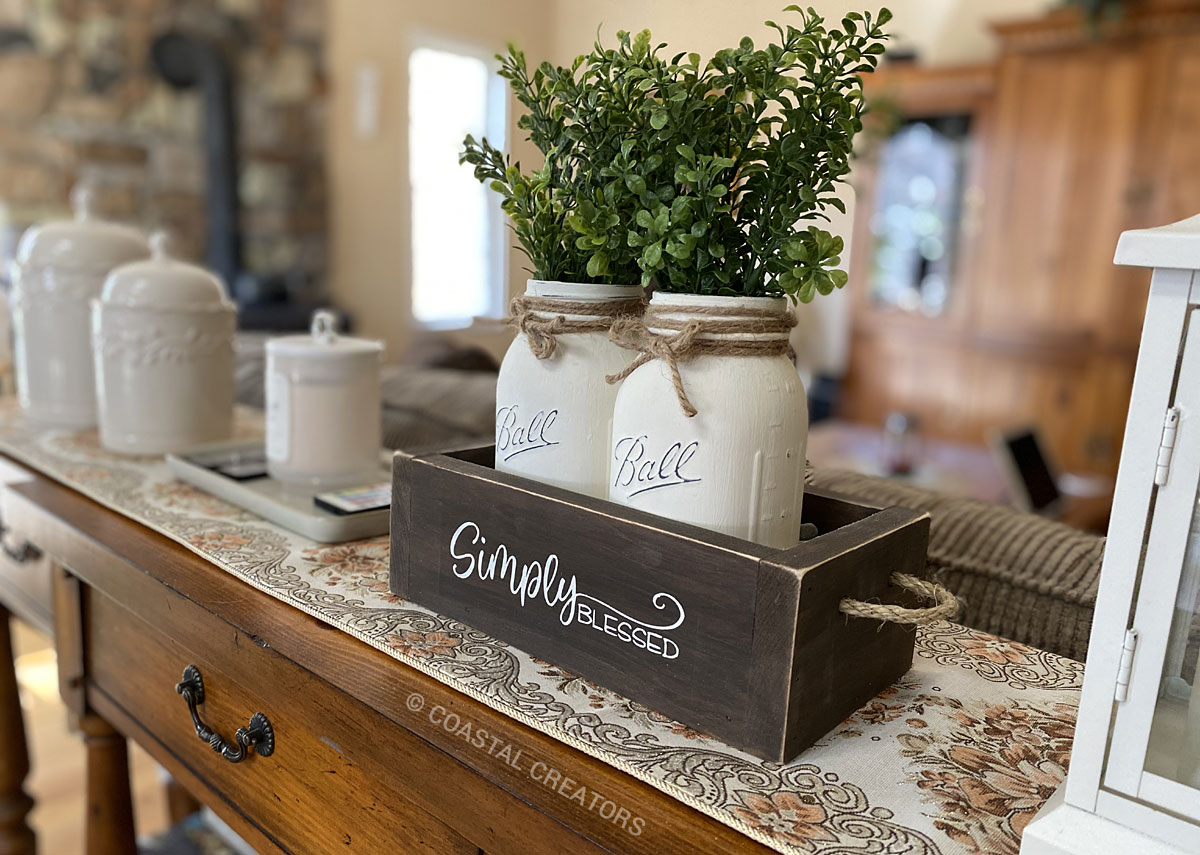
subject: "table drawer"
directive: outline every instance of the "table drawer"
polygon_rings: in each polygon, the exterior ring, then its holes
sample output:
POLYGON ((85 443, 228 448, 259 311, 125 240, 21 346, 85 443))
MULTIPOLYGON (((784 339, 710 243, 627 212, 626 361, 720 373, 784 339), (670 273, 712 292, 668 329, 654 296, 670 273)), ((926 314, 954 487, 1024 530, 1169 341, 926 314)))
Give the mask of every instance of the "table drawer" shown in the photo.
POLYGON ((12 612, 42 632, 49 634, 53 631, 53 614, 51 594, 51 560, 27 539, 27 533, 9 525, 4 508, 9 490, 14 485, 28 481, 32 477, 27 470, 5 459, 0 458, 0 602, 12 612))
POLYGON ((424 853, 476 855, 478 848, 355 764, 341 748, 341 741, 362 742, 354 722, 339 718, 337 690, 216 619, 199 621, 183 599, 164 588, 164 619, 171 621, 170 636, 150 625, 105 596, 84 588, 84 654, 89 694, 101 692, 226 803, 287 853, 424 853), (251 751, 242 762, 231 763, 196 735, 186 701, 175 690, 187 666, 195 665, 203 677, 205 698, 198 710, 206 724, 233 746, 235 730, 248 725, 254 712, 267 716, 275 736, 274 752, 265 758, 251 751), (180 609, 172 613, 171 601, 179 601, 180 609))
POLYGON ((15 614, 40 631, 50 635, 53 628, 53 613, 51 595, 51 581, 52 565, 50 559, 14 532, 6 536, 7 551, 0 545, 0 603, 4 604, 15 614))

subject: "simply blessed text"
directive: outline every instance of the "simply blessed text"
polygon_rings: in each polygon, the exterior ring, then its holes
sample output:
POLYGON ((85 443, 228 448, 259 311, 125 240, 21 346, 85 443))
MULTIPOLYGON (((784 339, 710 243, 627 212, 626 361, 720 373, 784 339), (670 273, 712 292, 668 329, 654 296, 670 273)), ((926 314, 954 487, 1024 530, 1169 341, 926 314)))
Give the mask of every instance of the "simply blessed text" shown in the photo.
POLYGON ((684 608, 677 598, 665 592, 656 593, 651 600, 657 610, 671 609, 676 617, 668 623, 652 624, 634 618, 603 601, 579 590, 576 575, 560 575, 558 555, 551 553, 543 560, 521 564, 503 542, 487 548, 487 540, 476 523, 467 520, 459 526, 450 538, 449 550, 452 560, 451 571, 456 578, 465 580, 475 576, 480 580, 504 585, 522 608, 531 603, 558 610, 558 619, 563 626, 582 625, 591 627, 653 655, 672 660, 680 655, 678 644, 664 634, 680 627, 685 619, 684 608))

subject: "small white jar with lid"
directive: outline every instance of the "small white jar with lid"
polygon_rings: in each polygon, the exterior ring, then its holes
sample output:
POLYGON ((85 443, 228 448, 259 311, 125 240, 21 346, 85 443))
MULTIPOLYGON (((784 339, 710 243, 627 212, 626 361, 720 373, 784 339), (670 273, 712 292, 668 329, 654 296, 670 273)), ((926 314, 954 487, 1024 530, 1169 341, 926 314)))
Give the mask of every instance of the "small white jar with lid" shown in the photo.
POLYGON ((233 344, 237 313, 218 277, 200 267, 169 258, 166 252, 166 236, 160 232, 152 238, 153 258, 121 266, 108 275, 100 299, 93 301, 92 342, 95 356, 101 445, 114 452, 132 454, 163 454, 231 437, 233 417, 233 344))
POLYGON ((378 480, 382 439, 381 362, 382 342, 336 335, 334 313, 320 310, 313 315, 311 335, 286 336, 267 341, 265 391, 267 421, 267 462, 270 476, 287 484, 319 488, 349 486, 378 480))
POLYGON ((525 298, 537 324, 563 317, 566 331, 554 333, 552 327, 545 328, 555 341, 551 354, 538 358, 526 333, 519 333, 506 352, 497 378, 496 469, 597 497, 608 497, 609 439, 617 387, 606 382, 606 376, 623 370, 635 356, 609 341, 607 329, 615 318, 598 313, 606 306, 636 306, 639 315, 644 292, 640 285, 599 284, 528 280, 525 298), (539 303, 565 307, 546 312, 538 308, 539 303), (585 324, 585 331, 571 331, 570 322, 585 324), (572 304, 580 305, 577 313, 564 309, 572 304))
POLYGON ((13 288, 11 294, 16 380, 20 405, 28 419, 49 426, 84 428, 97 424, 95 375, 90 337, 90 302, 100 295, 105 278, 114 267, 150 256, 147 238, 137 229, 97 219, 90 210, 91 191, 83 184, 73 190, 74 221, 51 222, 30 229, 22 236, 12 268, 13 288))

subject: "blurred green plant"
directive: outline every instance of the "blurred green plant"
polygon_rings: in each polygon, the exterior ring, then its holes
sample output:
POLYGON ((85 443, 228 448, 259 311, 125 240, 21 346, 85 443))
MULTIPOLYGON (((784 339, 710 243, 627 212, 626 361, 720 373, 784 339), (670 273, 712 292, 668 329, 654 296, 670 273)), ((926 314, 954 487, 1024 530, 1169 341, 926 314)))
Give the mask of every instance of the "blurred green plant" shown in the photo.
POLYGON ((1111 23, 1119 21, 1124 17, 1130 6, 1136 5, 1137 0, 1062 0, 1062 5, 1080 9, 1094 35, 1098 35, 1097 27, 1102 23, 1106 22, 1111 23))

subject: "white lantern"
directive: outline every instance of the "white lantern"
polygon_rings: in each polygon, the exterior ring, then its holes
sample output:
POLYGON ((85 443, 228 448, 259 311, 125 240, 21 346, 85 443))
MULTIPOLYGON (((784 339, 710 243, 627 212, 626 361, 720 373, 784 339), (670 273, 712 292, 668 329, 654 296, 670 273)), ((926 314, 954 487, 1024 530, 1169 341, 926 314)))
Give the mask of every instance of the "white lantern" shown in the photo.
POLYGON ((1069 775, 1065 784, 1024 831, 1022 855, 1072 855, 1200 853, 1200 492, 1200 215, 1165 227, 1123 233, 1117 246, 1116 263, 1154 268, 1118 476, 1069 775))

